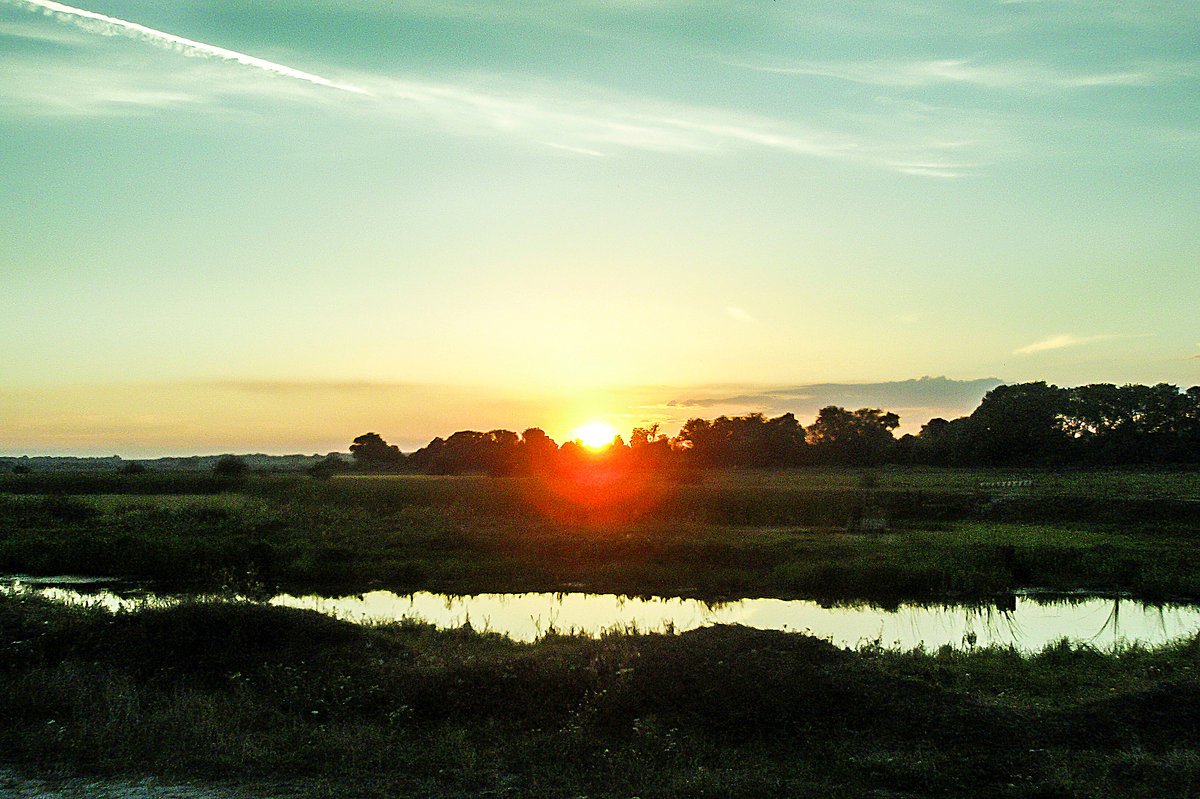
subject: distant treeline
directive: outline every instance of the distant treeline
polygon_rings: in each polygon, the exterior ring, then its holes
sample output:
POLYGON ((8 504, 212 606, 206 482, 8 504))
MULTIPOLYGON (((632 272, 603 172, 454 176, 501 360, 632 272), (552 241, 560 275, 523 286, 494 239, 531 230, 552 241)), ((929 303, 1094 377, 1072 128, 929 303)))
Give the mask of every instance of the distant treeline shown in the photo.
MULTIPOLYGON (((211 473, 228 454, 176 457, 142 458, 125 458, 115 455, 106 457, 38 456, 0 457, 0 472, 13 471, 18 473, 45 472, 75 472, 89 474, 108 472, 135 474, 144 472, 167 473, 211 473)), ((258 472, 283 472, 304 470, 322 461, 326 456, 315 454, 275 455, 256 453, 235 456, 249 469, 258 472)))
POLYGON ((333 456, 309 470, 319 476, 351 468, 369 471, 406 471, 430 474, 482 473, 517 476, 599 462, 627 468, 662 470, 720 467, 793 467, 809 465, 873 466, 892 463, 950 466, 1054 466, 1177 465, 1200 464, 1200 385, 1182 391, 1169 383, 1151 386, 1098 384, 1063 389, 1040 381, 1000 386, 988 392, 972 415, 949 420, 934 417, 915 435, 894 436, 901 419, 894 413, 868 407, 852 411, 836 406, 822 407, 814 423, 804 428, 790 412, 770 419, 763 414, 688 420, 674 438, 660 433, 657 425, 634 428, 627 442, 618 434, 610 444, 596 451, 575 440, 559 445, 537 427, 518 434, 509 430, 459 431, 407 455, 374 432, 357 437, 351 446, 352 465, 333 456))

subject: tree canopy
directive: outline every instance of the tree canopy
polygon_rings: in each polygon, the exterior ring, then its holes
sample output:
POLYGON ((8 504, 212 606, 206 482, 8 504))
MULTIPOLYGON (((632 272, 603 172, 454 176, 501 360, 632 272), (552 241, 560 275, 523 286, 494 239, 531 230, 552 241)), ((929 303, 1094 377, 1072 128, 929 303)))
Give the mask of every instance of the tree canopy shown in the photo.
POLYGON ((559 445, 540 428, 530 426, 521 433, 500 429, 485 432, 465 430, 437 439, 407 457, 374 432, 356 437, 350 448, 356 469, 372 471, 408 470, 432 474, 483 473, 497 475, 533 474, 595 462, 636 470, 708 468, 775 468, 825 464, 872 466, 888 463, 913 463, 944 466, 1025 466, 1143 464, 1200 464, 1200 386, 1183 391, 1167 383, 1152 386, 1096 384, 1063 389, 1040 381, 999 386, 988 392, 971 415, 954 419, 933 418, 915 435, 894 436, 901 419, 896 413, 874 408, 848 409, 833 405, 822 408, 812 424, 804 428, 791 412, 770 419, 761 413, 688 419, 673 438, 661 433, 657 424, 633 428, 627 444, 620 436, 597 450, 573 440, 559 445))
POLYGON ((356 464, 363 468, 370 470, 393 470, 399 468, 403 463, 404 458, 398 447, 394 445, 388 445, 380 435, 372 431, 355 438, 349 449, 356 464))

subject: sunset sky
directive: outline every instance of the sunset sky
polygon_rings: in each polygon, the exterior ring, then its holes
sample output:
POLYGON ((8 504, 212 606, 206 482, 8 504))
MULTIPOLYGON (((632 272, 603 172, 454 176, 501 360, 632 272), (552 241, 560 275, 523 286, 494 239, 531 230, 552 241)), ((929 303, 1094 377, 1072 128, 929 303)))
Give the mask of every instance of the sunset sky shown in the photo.
POLYGON ((540 426, 560 441, 585 422, 606 421, 622 431, 656 421, 672 434, 687 416, 794 411, 806 425, 822 404, 892 409, 911 433, 930 417, 966 415, 997 382, 1200 384, 1200 5, 1190 0, 878 0, 532 0, 95 0, 79 7, 35 0, 0 1, 0 454, 162 455, 209 452, 343 452, 354 436, 372 429, 408 451, 456 430, 540 426))

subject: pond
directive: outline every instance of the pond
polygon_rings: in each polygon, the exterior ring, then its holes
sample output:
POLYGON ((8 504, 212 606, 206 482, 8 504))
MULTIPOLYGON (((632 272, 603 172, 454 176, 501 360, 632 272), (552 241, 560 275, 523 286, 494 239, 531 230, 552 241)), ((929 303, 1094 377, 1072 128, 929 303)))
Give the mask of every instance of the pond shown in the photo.
MULTIPOLYGON (((270 604, 310 609, 355 622, 387 622, 406 618, 423 620, 445 629, 469 624, 477 630, 501 633, 516 640, 531 641, 552 630, 597 635, 607 630, 681 631, 714 624, 738 624, 763 629, 804 632, 846 648, 875 643, 893 649, 1010 645, 1028 653, 1064 638, 1108 650, 1123 644, 1158 645, 1200 633, 1200 607, 1192 605, 1149 605, 1125 598, 1055 597, 1033 594, 1015 596, 1006 606, 904 605, 892 610, 867 606, 827 606, 808 600, 748 599, 716 604, 681 598, 636 598, 602 594, 564 593, 493 594, 454 596, 419 592, 401 595, 383 591, 340 597, 278 595, 269 600, 270 604)), ((80 578, 39 578, 11 577, 0 579, 12 591, 37 593, 63 602, 100 603, 112 609, 173 601, 179 598, 142 591, 132 593, 80 578)))

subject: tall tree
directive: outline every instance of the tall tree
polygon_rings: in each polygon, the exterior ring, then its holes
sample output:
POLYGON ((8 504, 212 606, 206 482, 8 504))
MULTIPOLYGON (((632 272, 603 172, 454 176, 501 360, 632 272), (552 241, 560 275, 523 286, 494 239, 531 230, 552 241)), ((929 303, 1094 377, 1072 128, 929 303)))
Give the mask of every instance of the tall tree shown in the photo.
POLYGON ((388 444, 378 433, 370 432, 355 438, 349 449, 356 465, 367 470, 396 470, 403 464, 404 457, 397 446, 388 444))
POLYGON ((556 463, 558 452, 558 445, 542 429, 534 427, 523 430, 518 448, 520 470, 526 473, 535 472, 545 472, 553 469, 556 463))
POLYGON ((653 470, 667 467, 670 463, 673 453, 670 441, 666 435, 659 432, 660 425, 655 423, 645 427, 636 427, 632 429, 629 442, 630 461, 636 468, 653 470))
POLYGON ((807 439, 817 459, 825 462, 863 466, 877 465, 892 457, 895 444, 893 432, 899 425, 899 418, 897 414, 876 409, 864 408, 851 412, 838 406, 828 406, 820 410, 814 423, 807 428, 807 439))
POLYGON ((922 428, 911 444, 910 454, 911 461, 920 464, 938 466, 952 466, 963 465, 967 462, 968 418, 962 417, 949 421, 943 418, 938 417, 929 420, 922 428))
POLYGON ((1063 461, 1067 456, 1069 438, 1064 421, 1065 393, 1057 387, 1038 382, 998 386, 987 393, 979 406, 970 416, 969 435, 973 459, 979 463, 1034 465, 1063 461))

